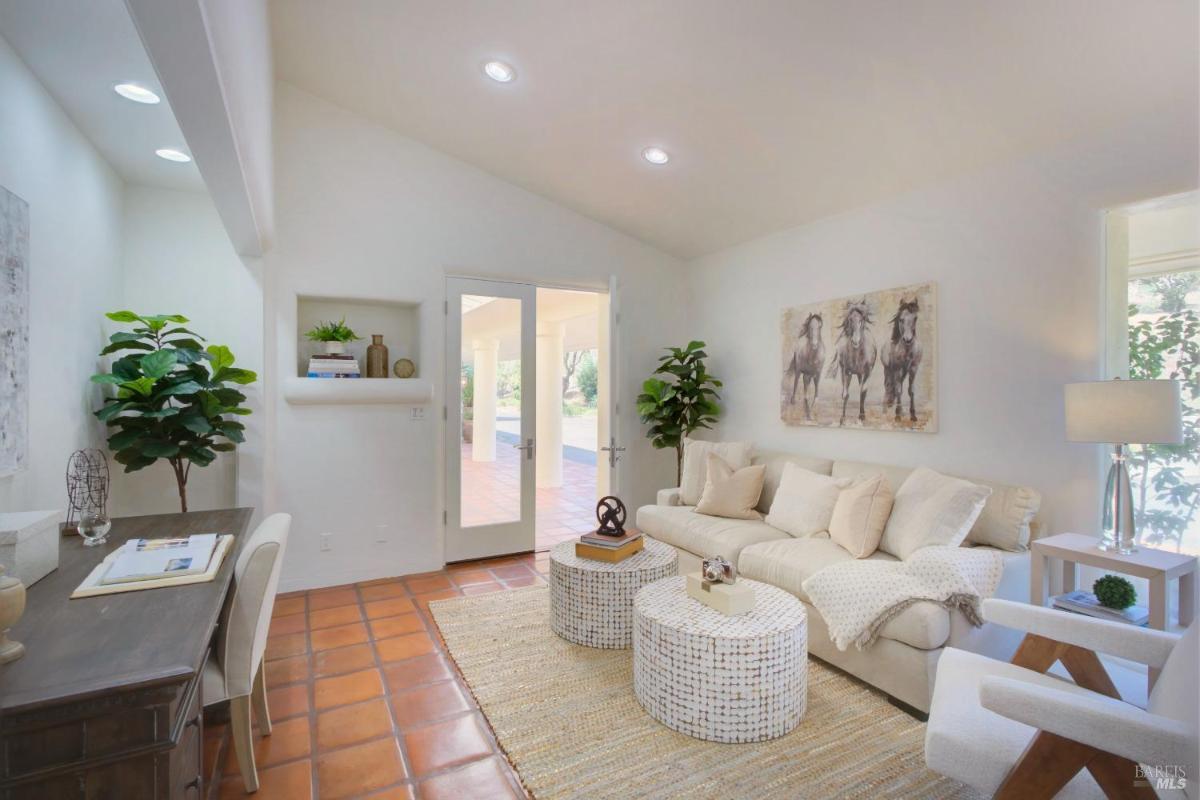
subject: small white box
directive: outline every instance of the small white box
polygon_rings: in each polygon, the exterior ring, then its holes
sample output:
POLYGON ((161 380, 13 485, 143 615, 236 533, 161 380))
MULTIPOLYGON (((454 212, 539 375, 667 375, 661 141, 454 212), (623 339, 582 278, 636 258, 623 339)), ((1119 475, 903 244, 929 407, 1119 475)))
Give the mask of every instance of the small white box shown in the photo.
POLYGON ((59 560, 59 541, 61 537, 58 524, 61 515, 60 511, 32 511, 28 512, 0 513, 0 562, 5 568, 6 573, 18 578, 27 588, 58 567, 59 560))
POLYGON ((735 616, 750 612, 755 605, 755 593, 749 585, 743 582, 706 584, 699 572, 687 574, 687 592, 689 596, 727 616, 735 616))

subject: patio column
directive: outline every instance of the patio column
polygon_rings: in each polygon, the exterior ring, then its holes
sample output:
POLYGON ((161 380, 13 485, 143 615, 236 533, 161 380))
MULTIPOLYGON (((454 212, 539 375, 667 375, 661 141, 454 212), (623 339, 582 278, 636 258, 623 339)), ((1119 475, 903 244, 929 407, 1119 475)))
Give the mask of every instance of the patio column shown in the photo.
POLYGON ((563 323, 549 322, 537 322, 536 334, 536 488, 559 488, 563 482, 563 395, 562 386, 565 330, 563 323))
POLYGON ((497 377, 499 343, 498 339, 482 339, 472 341, 474 378, 472 460, 479 462, 496 461, 497 377))

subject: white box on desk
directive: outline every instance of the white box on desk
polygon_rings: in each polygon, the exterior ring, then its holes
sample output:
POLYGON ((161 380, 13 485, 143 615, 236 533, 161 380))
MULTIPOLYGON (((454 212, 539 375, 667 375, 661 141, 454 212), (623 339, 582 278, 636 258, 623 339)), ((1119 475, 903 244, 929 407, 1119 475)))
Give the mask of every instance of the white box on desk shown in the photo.
POLYGON ((60 511, 32 511, 26 512, 0 513, 0 562, 5 568, 6 573, 18 578, 27 587, 57 568, 59 561, 59 544, 61 537, 58 524, 61 515, 60 511))
POLYGON ((699 572, 687 574, 687 592, 689 596, 725 615, 734 616, 750 612, 755 605, 755 593, 748 584, 736 582, 731 584, 721 583, 706 584, 699 572))

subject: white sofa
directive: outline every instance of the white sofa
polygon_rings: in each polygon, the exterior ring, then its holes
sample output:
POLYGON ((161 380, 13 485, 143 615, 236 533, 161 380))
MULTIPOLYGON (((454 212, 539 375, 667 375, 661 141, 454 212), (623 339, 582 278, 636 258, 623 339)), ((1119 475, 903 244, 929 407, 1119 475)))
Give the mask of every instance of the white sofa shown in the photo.
MULTIPOLYGON (((808 615, 808 645, 810 653, 881 689, 892 698, 923 713, 929 710, 938 658, 947 645, 1008 661, 1020 640, 1020 634, 991 624, 975 629, 962 615, 931 602, 915 603, 885 624, 876 642, 867 649, 839 651, 829 637, 826 625, 803 591, 801 582, 824 566, 854 557, 823 534, 798 539, 759 520, 735 520, 704 515, 681 503, 679 489, 660 490, 657 503, 637 509, 637 527, 649 537, 672 546, 679 552, 681 574, 698 570, 702 558, 719 555, 736 564, 739 575, 783 588, 804 602, 808 615)), ((1041 502, 1036 490, 971 479, 994 489, 964 546, 990 546, 979 542, 1003 543, 1004 573, 995 597, 1024 602, 1029 601, 1029 540, 1040 532, 1036 516, 1022 525, 1013 522, 1016 508, 1036 508, 1041 502)), ((849 461, 822 459, 793 454, 764 452, 754 456, 753 463, 766 465, 764 487, 757 509, 765 514, 769 509, 786 463, 790 461, 808 470, 836 477, 851 477, 866 473, 882 473, 895 491, 912 468, 849 461)), ((878 550, 868 558, 894 560, 894 556, 878 550)))

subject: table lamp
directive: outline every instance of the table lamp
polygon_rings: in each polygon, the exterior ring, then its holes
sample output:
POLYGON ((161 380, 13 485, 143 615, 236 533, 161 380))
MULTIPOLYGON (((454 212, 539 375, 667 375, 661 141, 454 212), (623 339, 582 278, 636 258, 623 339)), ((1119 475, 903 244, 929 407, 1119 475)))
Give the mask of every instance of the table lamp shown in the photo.
POLYGON ((1117 380, 1069 384, 1065 388, 1065 402, 1067 439, 1074 442, 1105 443, 1114 445, 1111 468, 1108 473, 1102 510, 1102 532, 1098 549, 1125 554, 1136 552, 1132 496, 1126 464, 1125 446, 1129 444, 1182 444, 1180 385, 1175 380, 1117 380))

